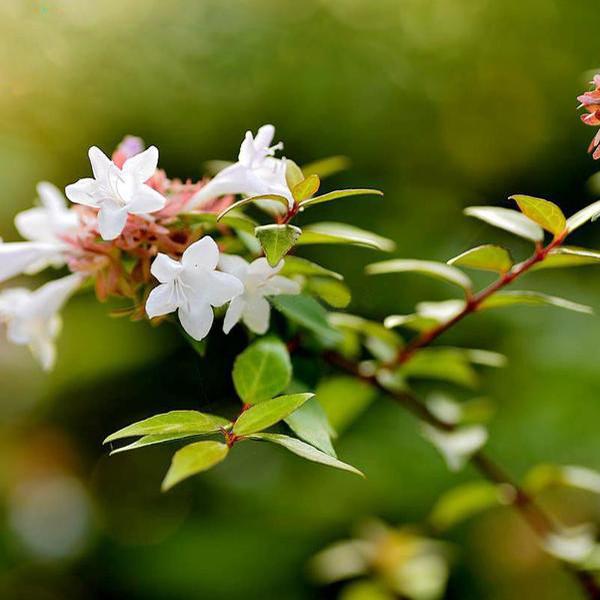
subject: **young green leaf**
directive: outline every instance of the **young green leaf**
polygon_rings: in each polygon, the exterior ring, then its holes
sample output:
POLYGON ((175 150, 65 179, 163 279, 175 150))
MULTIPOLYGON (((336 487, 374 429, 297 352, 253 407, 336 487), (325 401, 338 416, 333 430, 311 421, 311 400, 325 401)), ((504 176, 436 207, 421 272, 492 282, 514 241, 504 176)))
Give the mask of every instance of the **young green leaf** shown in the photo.
POLYGON ((301 235, 298 241, 298 245, 331 244, 346 244, 362 246, 384 251, 393 251, 395 247, 395 242, 368 231, 357 228, 343 223, 327 222, 323 222, 304 227, 301 235))
MULTIPOLYGON (((302 170, 293 160, 289 159, 285 159, 286 167, 286 182, 290 190, 293 190, 293 188, 304 180, 304 175, 302 170)), ((312 172, 311 170, 306 172, 312 172)))
POLYGON ((448 261, 448 265, 454 265, 476 269, 496 272, 501 273, 505 273, 511 269, 514 263, 508 250, 500 246, 491 244, 486 244, 470 249, 448 261))
POLYGON ((350 165, 350 160, 344 156, 333 156, 315 161, 303 166, 303 171, 309 173, 313 173, 317 175, 322 179, 326 178, 339 172, 348 169, 350 165))
POLYGON ((302 441, 283 435, 277 434, 259 433, 251 436, 251 440, 266 441, 280 445, 297 455, 308 460, 343 470, 351 472, 364 477, 364 474, 354 467, 335 458, 302 441))
POLYGON ((310 296, 303 294, 297 295, 280 295, 272 297, 271 301, 275 308, 290 320, 311 331, 327 346, 333 346, 341 341, 342 337, 340 333, 330 326, 327 319, 328 313, 319 302, 310 296))
POLYGON ((596 494, 600 494, 600 472, 584 467, 573 465, 564 465, 566 466, 547 464, 542 464, 535 467, 528 472, 524 481, 524 487, 532 493, 538 494, 548 488, 561 486, 581 489, 596 494))
POLYGON ((108 436, 103 443, 107 443, 119 439, 127 437, 162 434, 209 434, 219 431, 222 427, 226 427, 231 424, 228 420, 221 417, 190 410, 177 410, 153 416, 125 427, 108 436))
POLYGON ((543 305, 547 305, 559 307, 578 312, 589 314, 593 314, 593 310, 590 306, 583 305, 561 298, 533 291, 518 291, 503 291, 497 292, 488 298, 480 305, 479 310, 518 305, 528 305, 532 306, 543 305))
POLYGON ((538 224, 543 228, 556 236, 562 234, 565 230, 567 225, 565 217, 561 210, 557 205, 550 201, 525 195, 514 195, 509 198, 514 200, 517 204, 522 213, 538 224))
POLYGON ((279 262, 295 244, 302 232, 300 228, 287 224, 273 224, 256 227, 255 234, 261 244, 266 256, 268 262, 272 267, 276 266, 279 262))
POLYGON ((534 242, 539 242, 543 241, 544 234, 542 229, 539 225, 523 214, 515 210, 497 207, 485 206, 475 206, 464 209, 465 214, 481 220, 491 225, 508 231, 516 235, 534 242))
POLYGON ((314 294, 331 306, 335 308, 344 308, 351 302, 351 294, 349 289, 343 282, 327 277, 311 277, 306 284, 306 289, 314 294))
POLYGON ((561 246, 553 249, 547 254, 544 260, 534 265, 531 270, 537 270, 551 268, 559 268, 583 266, 600 263, 600 252, 583 248, 565 246, 561 246))
POLYGON ((244 403, 253 404, 267 400, 284 390, 290 383, 292 372, 292 367, 287 347, 278 339, 270 337, 260 339, 249 346, 236 358, 232 374, 235 390, 244 403))
POLYGON ((346 197, 361 195, 372 195, 383 196, 383 192, 379 190, 373 189, 359 188, 355 189, 338 190, 324 194, 320 196, 308 198, 300 202, 301 206, 304 208, 318 204, 346 197))
POLYGON ((375 399, 377 394, 373 387, 367 383, 348 376, 334 376, 320 381, 316 391, 316 395, 320 404, 323 408, 334 430, 339 434, 352 424, 372 403, 375 399))
POLYGON ((299 393, 301 394, 284 395, 262 402, 251 407, 242 413, 235 422, 233 428, 233 433, 238 436, 246 436, 263 430, 277 423, 292 413, 315 395, 311 393, 299 393))
POLYGON ((577 212, 567 219, 566 226, 568 232, 571 232, 591 220, 595 220, 600 214, 600 199, 577 212))
POLYGON ((366 272, 371 275, 404 272, 414 272, 419 273, 457 285, 465 290, 470 291, 473 286, 468 276, 458 269, 443 263, 412 259, 393 259, 367 265, 366 272))
POLYGON ((183 480, 191 476, 207 470, 224 460, 228 453, 229 449, 226 444, 214 441, 200 441, 186 446, 174 454, 170 467, 162 483, 162 490, 167 491, 183 480))
POLYGON ((415 331, 422 332, 426 331, 435 327, 439 324, 439 320, 427 317, 424 317, 418 314, 408 314, 406 315, 390 315, 384 319, 384 326, 389 329, 392 329, 398 327, 404 327, 415 331))
POLYGON ((328 320, 330 324, 339 329, 344 329, 358 333, 367 338, 378 338, 386 344, 398 350, 404 346, 404 340, 396 333, 388 330, 380 323, 375 321, 371 321, 358 316, 346 313, 329 313, 328 320))
POLYGON ((308 443, 331 456, 337 457, 331 441, 331 437, 333 430, 329 422, 326 414, 317 397, 314 397, 309 400, 285 419, 286 424, 293 430, 296 435, 308 443))
POLYGON ((477 388, 479 381, 477 374, 470 364, 472 362, 464 350, 452 348, 423 348, 399 369, 406 378, 421 378, 448 381, 467 388, 477 388))
POLYGON ((318 190, 320 186, 320 178, 316 175, 312 174, 307 177, 295 185, 292 189, 292 195, 296 202, 301 203, 312 197, 318 190))
POLYGON ((167 434, 147 435, 142 437, 127 445, 115 449, 110 452, 110 455, 141 448, 162 443, 184 439, 198 435, 194 433, 181 433, 179 434, 167 434))
POLYGON ((219 220, 217 215, 213 213, 183 213, 178 216, 182 221, 191 224, 203 224, 216 226, 220 221, 220 224, 228 226, 234 229, 253 234, 257 223, 251 219, 241 214, 232 213, 220 219, 219 220))
POLYGON ((217 217, 217 221, 220 221, 229 213, 251 203, 261 200, 270 200, 278 202, 284 205, 286 212, 289 208, 289 202, 284 196, 273 194, 265 194, 244 198, 234 203, 221 212, 217 217))
POLYGON ((501 491, 496 485, 483 481, 476 481, 463 484, 451 489, 443 494, 436 503, 430 515, 429 521, 438 530, 445 530, 487 509, 499 505, 502 499, 501 491))
POLYGON ((285 258, 284 265, 280 272, 281 275, 287 277, 296 275, 311 276, 317 276, 330 277, 337 280, 343 280, 343 276, 341 274, 334 272, 306 259, 291 255, 285 258))

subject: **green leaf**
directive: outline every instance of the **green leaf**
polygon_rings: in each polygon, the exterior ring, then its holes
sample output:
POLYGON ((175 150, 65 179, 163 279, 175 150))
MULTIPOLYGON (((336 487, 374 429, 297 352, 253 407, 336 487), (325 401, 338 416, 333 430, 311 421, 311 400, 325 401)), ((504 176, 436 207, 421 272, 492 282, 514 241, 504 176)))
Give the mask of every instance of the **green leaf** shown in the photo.
POLYGON ((600 472, 584 467, 573 465, 567 465, 563 466, 548 464, 542 464, 535 467, 529 471, 525 477, 523 485, 531 493, 537 494, 548 488, 560 486, 577 488, 597 494, 600 494, 600 472))
POLYGON ((501 273, 505 273, 511 269, 514 263, 508 250, 498 245, 486 244, 471 249, 449 260, 447 264, 501 273))
POLYGON ((322 179, 326 178, 339 172, 348 169, 350 165, 350 160, 344 156, 333 156, 309 163, 302 168, 304 172, 317 174, 322 179))
POLYGON ((127 437, 161 434, 205 434, 214 433, 231 424, 228 420, 221 417, 190 410, 177 410, 153 416, 125 427, 108 436, 103 443, 107 443, 119 439, 127 437))
POLYGON ((595 220, 600 214, 600 199, 577 212, 567 219, 566 226, 567 230, 571 232, 591 220, 595 220))
POLYGON ((547 254, 543 261, 539 262, 532 267, 531 270, 538 270, 550 268, 558 268, 582 266, 600 263, 600 252, 583 248, 564 246, 553 249, 547 254))
POLYGON ((456 487, 443 494, 436 503, 431 513, 429 521, 436 530, 445 530, 485 510, 499 505, 502 498, 500 491, 496 485, 483 481, 465 483, 456 487))
POLYGON ((329 305, 335 308, 345 308, 351 302, 351 294, 349 288, 343 283, 337 280, 327 277, 313 277, 306 283, 306 289, 319 297, 329 305))
POLYGON ((543 230, 539 225, 523 214, 515 210, 497 207, 485 206, 468 207, 464 211, 465 214, 481 220, 491 225, 505 230, 516 235, 534 242, 542 242, 544 235, 543 230))
POLYGON ((517 203, 517 204, 522 213, 538 224, 543 228, 556 236, 562 234, 565 230, 567 225, 565 217, 560 208, 554 203, 544 199, 523 195, 514 195, 509 197, 517 203))
POLYGON ((404 272, 412 272, 419 273, 457 285, 467 291, 471 290, 472 284, 468 276, 458 269, 443 263, 412 259, 393 259, 371 264, 366 267, 366 272, 371 275, 404 272))
POLYGON ((342 335, 329 325, 327 317, 327 311, 313 298, 304 294, 297 295, 280 295, 272 297, 271 301, 275 308, 285 316, 292 321, 316 334, 326 346, 333 346, 342 340, 342 335))
POLYGON ((237 393, 244 403, 253 404, 270 399, 285 389, 290 383, 292 372, 292 368, 287 347, 278 339, 270 337, 260 339, 249 346, 236 358, 232 373, 234 385, 237 393))
POLYGON ((476 388, 480 380, 471 365, 469 357, 462 349, 446 348, 423 348, 398 370, 407 378, 422 378, 448 381, 469 388, 476 388))
POLYGON ((174 455, 169 469, 162 483, 162 490, 167 491, 186 478, 207 470, 211 468, 225 459, 229 451, 229 449, 226 444, 214 441, 201 441, 186 446, 178 451, 174 455))
POLYGON ((326 414, 317 397, 313 397, 285 419, 286 424, 293 430, 296 435, 308 443, 331 456, 337 457, 331 441, 332 428, 329 422, 326 414))
POLYGON ((343 276, 341 274, 334 272, 306 259, 295 256, 286 256, 283 267, 279 274, 287 277, 295 275, 332 277, 337 280, 343 280, 343 276))
POLYGON ((299 393, 301 394, 284 395, 262 402, 251 407, 242 413, 235 422, 233 428, 233 434, 240 436, 246 436, 263 430, 277 423, 292 413, 315 395, 311 393, 299 393))
POLYGON ((257 223, 251 219, 241 214, 231 214, 220 219, 213 213, 183 213, 179 215, 179 219, 185 223, 194 224, 206 224, 215 226, 219 223, 231 227, 231 228, 253 234, 257 223))
POLYGON ((392 251, 395 247, 394 242, 371 232, 354 227, 343 223, 327 222, 323 222, 304 227, 301 235, 298 241, 298 245, 329 244, 348 244, 361 246, 386 251, 392 251))
POLYGON ((354 467, 335 458, 302 441, 284 435, 276 434, 261 433, 252 435, 252 439, 260 441, 266 441, 280 445, 297 455, 308 460, 343 470, 351 472, 364 477, 364 474, 354 467))
POLYGON ((334 376, 320 381, 315 392, 318 399, 335 431, 339 434, 350 426, 368 407, 376 398, 377 394, 373 387, 367 383, 348 376, 334 376))
MULTIPOLYGON (((286 182, 290 190, 293 190, 294 187, 304 180, 304 175, 302 170, 293 160, 289 159, 285 159, 286 165, 286 182)), ((312 172, 311 170, 306 172, 312 172)))
POLYGON ((422 316, 418 314, 409 314, 405 315, 390 315, 384 319, 384 326, 389 329, 392 329, 398 327, 403 327, 414 330, 414 331, 423 332, 436 327, 440 322, 436 319, 422 316))
POLYGON ((279 262, 295 244, 302 232, 300 228, 287 224, 274 224, 256 227, 255 234, 261 244, 266 256, 268 262, 272 267, 276 266, 279 262))
POLYGON ((583 305, 561 298, 533 291, 500 291, 489 297, 480 305, 479 310, 503 307, 517 305, 528 305, 532 306, 543 305, 547 305, 559 307, 578 312, 589 314, 593 314, 593 310, 590 306, 583 305))
POLYGON ((354 189, 337 190, 315 197, 305 199, 299 203, 304 208, 318 204, 346 197, 361 195, 372 195, 383 196, 383 192, 375 189, 358 188, 354 189))
POLYGON ((387 345, 397 350, 401 349, 404 345, 403 339, 396 333, 388 330, 380 323, 375 321, 371 321, 355 315, 344 313, 330 313, 328 317, 329 323, 335 327, 341 329, 345 329, 356 332, 367 338, 378 338, 387 345))
POLYGON ((312 174, 296 184, 292 189, 292 195, 296 202, 301 203, 314 195, 318 190, 320 186, 320 180, 318 176, 314 174, 312 174))
POLYGON ((217 221, 219 221, 225 217, 229 213, 251 203, 261 200, 271 200, 276 201, 284 205, 286 212, 289 208, 289 202, 284 196, 273 194, 264 194, 255 196, 244 198, 234 203, 228 207, 217 216, 217 221))
POLYGON ((141 448, 162 443, 184 439, 198 435, 194 433, 182 433, 180 434, 169 434, 147 435, 142 437, 127 445, 115 449, 110 452, 110 455, 141 448))

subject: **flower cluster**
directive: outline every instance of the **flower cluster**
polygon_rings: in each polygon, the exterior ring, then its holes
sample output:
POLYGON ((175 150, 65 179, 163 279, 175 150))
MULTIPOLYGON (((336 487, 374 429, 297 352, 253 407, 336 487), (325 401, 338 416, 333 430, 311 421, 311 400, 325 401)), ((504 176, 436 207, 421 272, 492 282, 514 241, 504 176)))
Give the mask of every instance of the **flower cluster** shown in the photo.
MULTIPOLYGON (((300 284, 278 274, 283 266, 283 259, 271 264, 246 247, 235 245, 231 227, 217 223, 217 215, 231 206, 235 196, 274 195, 288 199, 290 209, 295 202, 286 180, 286 160, 273 155, 283 144, 272 145, 274 126, 265 124, 256 135, 247 132, 241 146, 237 162, 225 168, 212 179, 194 182, 168 178, 158 167, 159 152, 153 145, 145 149, 141 139, 128 135, 109 158, 96 146, 89 149, 92 176, 66 186, 65 195, 53 185, 44 181, 37 186, 39 205, 17 214, 14 225, 25 241, 0 244, 0 282, 22 274, 35 274, 48 267, 67 267, 71 274, 32 291, 22 288, 8 288, 0 292, 0 322, 6 323, 8 339, 14 343, 28 345, 46 370, 53 366, 55 358, 54 341, 60 329, 58 313, 68 298, 89 278, 93 280, 98 298, 105 301, 109 296, 129 298, 131 305, 125 312, 135 319, 158 317, 177 311, 181 325, 192 338, 200 341, 208 334, 214 319, 213 308, 229 303, 223 328, 227 334, 240 320, 254 333, 264 334, 269 326, 270 306, 265 297, 300 293, 300 284), (223 248, 232 248, 239 255, 222 253, 223 248)), ((281 211, 281 202, 266 199, 261 207, 268 211, 281 211)))
MULTIPOLYGON (((580 108, 584 108, 587 112, 581 116, 581 120, 586 124, 595 127, 600 126, 600 74, 596 74, 591 83, 595 88, 577 97, 580 103, 580 108)), ((592 153, 594 159, 600 159, 600 129, 589 145, 588 152, 592 153)))

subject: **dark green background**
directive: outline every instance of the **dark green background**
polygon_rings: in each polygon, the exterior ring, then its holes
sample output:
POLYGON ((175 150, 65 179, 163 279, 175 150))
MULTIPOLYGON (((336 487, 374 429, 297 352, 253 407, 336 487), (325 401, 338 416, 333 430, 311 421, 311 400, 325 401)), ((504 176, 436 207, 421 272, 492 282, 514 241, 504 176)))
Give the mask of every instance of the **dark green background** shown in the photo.
MULTIPOLYGON (((133 0, 86 2, 5 0, 0 7, 0 183, 0 236, 14 241, 13 214, 31 204, 37 180, 50 180, 62 186, 88 174, 87 148, 94 143, 108 152, 129 132, 160 148, 160 164, 172 176, 199 178, 206 159, 235 157, 244 130, 272 121, 289 157, 300 163, 338 153, 352 158, 352 169, 325 184, 326 188, 362 186, 383 188, 385 199, 351 199, 312 210, 302 221, 339 219, 396 239, 398 256, 444 260, 480 242, 505 240, 521 258, 528 247, 461 215, 463 206, 486 203, 510 207, 507 195, 524 192, 556 200, 568 214, 593 200, 585 182, 596 170, 585 150, 594 130, 579 123, 575 100, 598 63, 598 3, 569 0, 302 0, 163 1, 133 0)), ((67 307, 57 370, 49 378, 41 375, 25 351, 0 344, 1 489, 0 586, 2 597, 41 600, 118 599, 139 600, 331 597, 336 590, 318 590, 305 578, 305 561, 323 545, 349 534, 355 523, 372 514, 402 525, 424 518, 440 492, 476 473, 448 474, 437 454, 420 438, 413 419, 381 398, 338 442, 339 454, 368 473, 366 481, 301 461, 274 448, 241 446, 224 465, 164 496, 157 491, 171 451, 160 447, 109 459, 100 444, 106 433, 154 411, 202 405, 216 410, 227 392, 227 365, 241 338, 215 342, 209 353, 210 365, 201 365, 171 330, 107 318, 108 307, 81 296, 67 307), (83 548, 61 560, 46 560, 22 539, 14 520, 25 485, 66 473, 75 478, 90 518, 83 548)), ((599 319, 553 309, 522 309, 473 317, 445 340, 503 352, 510 358, 506 370, 484 372, 481 393, 497 400, 498 412, 491 426, 490 452, 518 476, 537 462, 577 463, 600 469, 599 319)), ((528 531, 505 509, 476 519, 451 534, 457 546, 449 598, 574 598, 570 581, 539 553, 528 531)), ((377 318, 409 311, 418 300, 451 298, 452 288, 409 275, 365 279, 362 266, 382 257, 370 250, 320 248, 305 254, 346 275, 356 294, 350 310, 377 318)), ((523 285, 600 307, 597 269, 532 274, 523 285)), ((574 493, 548 495, 542 500, 570 523, 600 518, 598 499, 574 493)), ((600 246, 598 226, 577 233, 577 244, 600 246)), ((60 524, 50 507, 36 534, 43 538, 46 526, 60 524)))

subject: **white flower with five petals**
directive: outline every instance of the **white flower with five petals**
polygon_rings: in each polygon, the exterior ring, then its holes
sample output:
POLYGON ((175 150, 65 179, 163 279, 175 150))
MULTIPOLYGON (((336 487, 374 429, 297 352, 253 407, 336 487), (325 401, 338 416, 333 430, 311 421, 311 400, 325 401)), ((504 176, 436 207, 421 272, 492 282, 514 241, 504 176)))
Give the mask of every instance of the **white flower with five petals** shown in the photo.
POLYGON ((79 222, 79 218, 75 212, 67 208, 66 200, 60 191, 53 185, 47 182, 40 182, 37 187, 40 205, 17 214, 15 218, 15 225, 18 231, 28 242, 0 243, 0 282, 22 273, 33 274, 38 272, 49 266, 59 268, 65 264, 65 253, 69 248, 63 238, 76 232, 79 222))
POLYGON ((212 325, 214 318, 213 308, 223 305, 242 293, 245 289, 239 279, 232 275, 216 271, 219 259, 218 246, 211 237, 207 236, 189 246, 183 254, 180 262, 172 259, 164 254, 158 254, 151 267, 151 272, 160 283, 150 294, 146 303, 146 312, 150 318, 178 311, 179 320, 185 331, 193 338, 199 341, 207 335, 212 325))
POLYGON ((33 291, 23 288, 10 288, 0 292, 0 321, 6 324, 7 338, 12 342, 18 345, 27 345, 44 370, 48 371, 53 367, 56 357, 55 340, 60 331, 62 322, 59 314, 60 310, 67 300, 81 284, 82 279, 80 275, 74 274, 48 283, 33 291))
MULTIPOLYGON (((255 138, 251 132, 247 131, 239 152, 238 161, 222 170, 193 196, 188 205, 189 208, 201 208, 204 203, 219 196, 233 194, 242 194, 248 196, 253 196, 267 194, 274 194, 286 197, 291 208, 294 201, 286 181, 286 163, 284 159, 273 158, 275 151, 283 147, 282 142, 271 146, 275 132, 274 125, 265 125, 260 127, 255 138)), ((281 210, 282 206, 277 202, 269 200, 264 200, 261 205, 281 210)))
POLYGON ((298 294, 301 286, 296 282, 282 276, 278 275, 284 264, 283 259, 274 267, 270 266, 264 257, 259 258, 250 263, 238 256, 222 254, 219 263, 220 269, 237 277, 244 284, 244 292, 232 300, 226 313, 223 328, 224 332, 228 333, 240 320, 252 331, 258 334, 263 334, 268 330, 270 318, 271 307, 266 297, 283 294, 298 294))
POLYGON ((156 171, 158 160, 158 149, 152 146, 144 151, 126 160, 121 170, 98 147, 90 147, 89 156, 94 177, 81 179, 75 183, 67 186, 65 190, 67 197, 73 202, 92 207, 99 208, 98 219, 99 232, 104 240, 112 240, 119 236, 125 226, 128 214, 148 214, 162 209, 166 201, 164 197, 145 183, 156 171))

